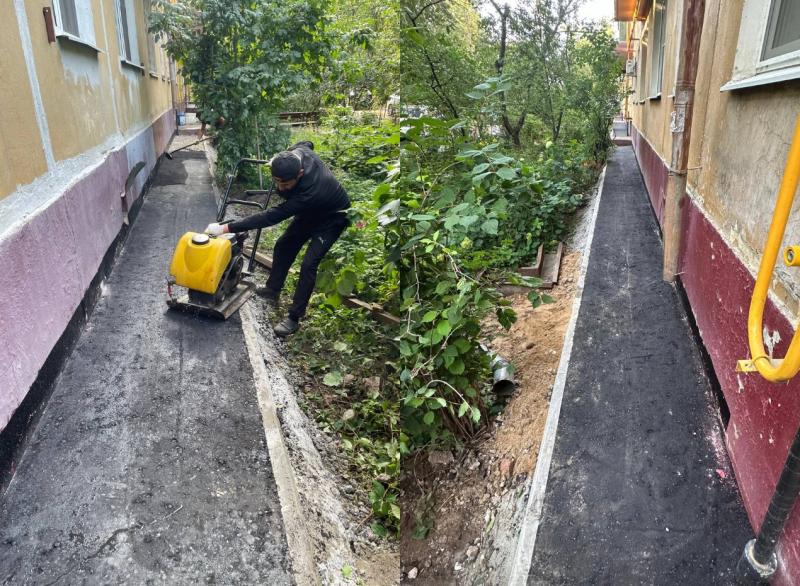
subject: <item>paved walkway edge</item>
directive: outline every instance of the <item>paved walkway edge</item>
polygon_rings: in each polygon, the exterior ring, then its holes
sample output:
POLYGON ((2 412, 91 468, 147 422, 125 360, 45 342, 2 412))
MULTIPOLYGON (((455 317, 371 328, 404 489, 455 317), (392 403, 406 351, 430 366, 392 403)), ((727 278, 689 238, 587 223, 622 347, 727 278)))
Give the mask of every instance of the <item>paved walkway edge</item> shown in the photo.
POLYGON ((520 531, 508 584, 512 586, 525 586, 529 575, 549 475, 565 385, 571 354, 575 329, 581 303, 598 212, 603 190, 607 165, 599 177, 597 194, 592 204, 594 208, 583 255, 570 320, 566 332, 558 369, 551 395, 546 423, 534 473, 528 483, 528 500, 522 517, 520 531))
POLYGON ((256 322, 249 306, 245 305, 240 310, 241 322, 249 357, 253 370, 253 376, 269 454, 280 503, 281 510, 294 576, 298 584, 302 586, 321 583, 315 567, 314 556, 304 518, 294 473, 284 439, 263 357, 260 339, 257 333, 256 322))

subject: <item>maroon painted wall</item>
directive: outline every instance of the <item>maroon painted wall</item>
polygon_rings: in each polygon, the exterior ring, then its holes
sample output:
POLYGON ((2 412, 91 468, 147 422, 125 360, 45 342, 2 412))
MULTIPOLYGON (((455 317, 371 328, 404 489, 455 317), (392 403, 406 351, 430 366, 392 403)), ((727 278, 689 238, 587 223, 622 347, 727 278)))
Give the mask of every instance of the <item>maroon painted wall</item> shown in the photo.
MULTIPOLYGON (((769 383, 756 373, 736 373, 736 360, 749 357, 747 338, 747 317, 755 279, 696 205, 687 196, 682 211, 684 229, 680 263, 681 279, 688 295, 694 316, 711 359, 731 414, 726 433, 726 442, 749 517, 754 527, 760 526, 800 421, 800 381, 795 379, 786 383, 769 383)), ((778 550, 781 561, 781 571, 774 584, 794 584, 800 582, 800 513, 795 509, 791 515, 778 550)), ((774 347, 775 356, 783 356, 795 329, 769 300, 765 310, 764 326, 771 333, 777 330, 782 338, 774 347)))
POLYGON ((642 173, 647 190, 650 196, 652 206, 660 225, 663 225, 663 216, 668 174, 667 166, 636 127, 632 124, 632 140, 634 151, 642 173))

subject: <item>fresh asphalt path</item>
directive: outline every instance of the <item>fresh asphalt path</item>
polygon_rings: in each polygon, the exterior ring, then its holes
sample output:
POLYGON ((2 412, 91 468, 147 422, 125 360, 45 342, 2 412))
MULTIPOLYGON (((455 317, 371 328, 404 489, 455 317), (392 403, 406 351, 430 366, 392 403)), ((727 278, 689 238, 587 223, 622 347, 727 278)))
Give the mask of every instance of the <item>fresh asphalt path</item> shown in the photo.
POLYGON ((662 248, 658 230, 631 147, 617 149, 608 164, 567 376, 552 461, 528 584, 630 584, 697 585, 732 584, 736 562, 752 533, 724 449, 722 431, 714 409, 713 392, 674 287, 661 281, 662 248))
POLYGON ((238 315, 225 322, 166 311, 165 286, 170 258, 180 235, 189 229, 200 230, 216 215, 207 164, 201 152, 185 151, 170 161, 165 159, 140 211, 101 298, 59 380, 0 505, 0 584, 291 584, 288 550, 249 362, 238 315))

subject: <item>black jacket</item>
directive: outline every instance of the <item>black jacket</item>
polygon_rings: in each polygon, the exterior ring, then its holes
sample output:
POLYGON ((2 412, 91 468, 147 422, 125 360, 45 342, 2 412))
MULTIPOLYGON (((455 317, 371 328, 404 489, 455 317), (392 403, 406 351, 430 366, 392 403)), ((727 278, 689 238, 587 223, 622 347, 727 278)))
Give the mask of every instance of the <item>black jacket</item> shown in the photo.
POLYGON ((311 220, 320 220, 350 207, 350 201, 345 189, 341 186, 332 173, 313 150, 313 144, 304 140, 288 148, 301 154, 304 173, 293 189, 283 192, 275 192, 286 199, 283 203, 275 207, 253 215, 243 220, 229 223, 230 232, 240 232, 274 225, 290 217, 295 216, 311 220))

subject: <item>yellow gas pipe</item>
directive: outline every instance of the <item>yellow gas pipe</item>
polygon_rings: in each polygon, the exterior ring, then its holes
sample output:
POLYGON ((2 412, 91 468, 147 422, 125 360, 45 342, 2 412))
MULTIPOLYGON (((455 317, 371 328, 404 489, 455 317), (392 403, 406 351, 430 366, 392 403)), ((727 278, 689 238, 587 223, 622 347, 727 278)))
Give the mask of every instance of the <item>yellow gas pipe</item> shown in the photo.
MULTIPOLYGON (((800 178, 800 114, 796 122, 795 131, 774 211, 773 217, 756 281, 748 317, 748 337, 751 360, 740 360, 737 364, 737 371, 744 372, 758 371, 765 379, 775 382, 790 380, 800 369, 800 327, 796 330, 784 359, 771 359, 765 351, 762 330, 764 309, 776 261, 800 178)), ((792 246, 786 249, 784 259, 788 266, 800 266, 800 248, 792 246)))

